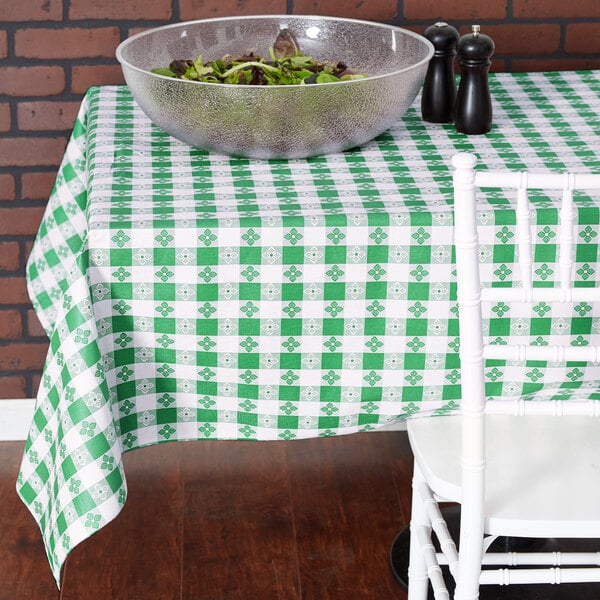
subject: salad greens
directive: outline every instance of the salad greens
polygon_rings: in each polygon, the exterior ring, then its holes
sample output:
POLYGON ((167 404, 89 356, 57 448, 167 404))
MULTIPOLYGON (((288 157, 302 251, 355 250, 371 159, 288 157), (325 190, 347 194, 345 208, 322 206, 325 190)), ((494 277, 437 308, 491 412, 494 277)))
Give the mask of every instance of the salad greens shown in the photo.
POLYGON ((326 61, 322 62, 304 55, 300 49, 292 32, 287 29, 283 29, 269 50, 269 59, 256 55, 252 51, 235 58, 228 54, 214 61, 204 62, 201 54, 196 60, 174 60, 166 67, 152 69, 152 73, 181 79, 204 82, 249 85, 284 85, 326 83, 366 78, 368 75, 357 73, 341 62, 331 63, 326 61))

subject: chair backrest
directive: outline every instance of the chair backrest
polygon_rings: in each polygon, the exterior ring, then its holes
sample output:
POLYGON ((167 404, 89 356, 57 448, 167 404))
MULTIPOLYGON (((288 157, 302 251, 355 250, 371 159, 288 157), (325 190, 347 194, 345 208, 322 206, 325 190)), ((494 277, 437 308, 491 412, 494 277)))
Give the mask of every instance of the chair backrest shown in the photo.
POLYGON ((600 414, 600 401, 576 403, 550 401, 530 403, 498 400, 485 404, 484 359, 495 359, 523 362, 533 360, 558 362, 569 361, 600 362, 600 346, 589 345, 577 346, 550 343, 546 345, 483 343, 482 302, 561 303, 600 302, 600 287, 575 287, 573 278, 575 245, 574 234, 575 208, 573 198, 574 190, 600 190, 600 174, 556 174, 508 171, 475 170, 476 158, 473 154, 459 153, 453 157, 454 175, 454 237, 457 267, 457 290, 459 309, 461 374, 462 384, 462 412, 475 416, 487 412, 525 413, 525 407, 538 414, 564 414, 567 408, 575 414, 600 414), (486 188, 498 188, 514 190, 516 210, 516 240, 520 280, 511 287, 491 287, 481 285, 477 217, 477 191, 486 188), (533 276, 532 211, 528 191, 533 189, 548 191, 554 190, 561 194, 557 240, 559 277, 556 287, 534 287, 533 276))
MULTIPOLYGON (((485 343, 482 300, 507 304, 522 303, 546 302, 551 305, 585 300, 589 302, 600 300, 599 288, 575 286, 573 281, 574 261, 574 216, 573 193, 575 189, 600 189, 600 175, 544 174, 503 171, 475 170, 476 156, 462 152, 453 157, 454 175, 454 241, 456 254, 461 374, 461 412, 462 436, 461 469, 462 476, 461 497, 462 509, 465 520, 461 532, 460 546, 481 553, 480 537, 472 532, 483 532, 486 452, 486 413, 528 414, 525 408, 533 408, 536 414, 564 414, 564 406, 572 407, 575 413, 583 408, 585 414, 600 414, 599 401, 581 402, 503 400, 495 397, 492 402, 486 402, 485 359, 564 361, 571 360, 598 361, 600 349, 589 345, 578 347, 560 345, 536 345, 528 344, 510 345, 485 343), (520 270, 520 280, 513 280, 510 286, 495 287, 481 284, 480 240, 477 216, 477 193, 480 188, 504 189, 516 195, 516 242, 519 266, 513 270, 516 275, 520 270), (533 252, 531 214, 528 189, 558 190, 563 195, 560 203, 558 232, 554 232, 558 246, 558 280, 553 287, 541 287, 533 282, 533 252)), ((486 311, 490 305, 485 301, 486 311)))

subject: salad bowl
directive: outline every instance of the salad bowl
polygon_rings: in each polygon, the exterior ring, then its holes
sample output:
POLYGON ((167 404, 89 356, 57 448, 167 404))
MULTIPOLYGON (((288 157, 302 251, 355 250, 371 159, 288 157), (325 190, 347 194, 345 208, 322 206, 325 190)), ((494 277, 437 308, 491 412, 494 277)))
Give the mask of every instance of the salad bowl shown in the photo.
POLYGON ((184 22, 151 29, 132 36, 119 45, 116 54, 133 97, 142 110, 157 126, 183 142, 215 153, 263 159, 302 158, 342 151, 365 143, 379 135, 400 119, 413 102, 422 85, 433 50, 432 44, 421 35, 399 27, 366 21, 331 17, 287 15, 265 15, 246 17, 231 17, 184 22), (227 55, 250 53, 269 58, 275 40, 282 30, 289 30, 295 38, 302 54, 322 61, 341 62, 365 77, 319 83, 300 83, 288 85, 248 85, 187 80, 162 74, 160 69, 177 60, 195 61, 199 57, 213 61, 227 55))

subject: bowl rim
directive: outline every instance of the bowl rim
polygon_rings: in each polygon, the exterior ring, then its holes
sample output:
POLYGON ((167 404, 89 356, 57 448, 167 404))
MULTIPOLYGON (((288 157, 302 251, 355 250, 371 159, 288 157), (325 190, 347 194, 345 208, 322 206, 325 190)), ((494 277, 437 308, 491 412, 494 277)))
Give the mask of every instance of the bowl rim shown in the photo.
POLYGON ((290 89, 306 88, 306 84, 296 84, 257 86, 241 86, 237 84, 233 84, 206 82, 174 78, 154 73, 136 66, 127 61, 123 56, 123 52, 126 46, 141 38, 161 30, 180 28, 198 23, 203 23, 251 20, 305 20, 346 22, 366 25, 387 30, 400 32, 421 41, 428 50, 427 54, 424 58, 409 66, 383 74, 370 76, 360 79, 321 83, 317 87, 345 85, 357 85, 403 73, 419 68, 428 63, 433 56, 435 50, 433 44, 421 34, 399 26, 373 21, 341 17, 313 15, 264 14, 266 15, 250 15, 219 17, 176 22, 148 29, 127 38, 118 45, 115 52, 116 57, 121 66, 153 77, 170 81, 176 81, 182 84, 199 85, 220 88, 248 89, 257 90, 290 89))

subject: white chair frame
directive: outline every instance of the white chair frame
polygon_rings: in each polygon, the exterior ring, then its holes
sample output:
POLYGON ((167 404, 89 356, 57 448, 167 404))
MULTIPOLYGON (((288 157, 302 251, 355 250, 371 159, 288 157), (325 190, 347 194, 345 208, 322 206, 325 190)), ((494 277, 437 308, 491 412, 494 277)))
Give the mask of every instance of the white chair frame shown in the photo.
POLYGON ((600 302, 600 288, 574 287, 572 279, 574 244, 573 190, 600 190, 600 175, 560 174, 475 170, 476 156, 464 152, 454 156, 454 225, 457 269, 462 394, 460 415, 415 418, 408 421, 409 440, 415 456, 412 507, 408 600, 426 600, 431 583, 436 600, 450 599, 440 566, 447 565, 456 583, 454 599, 476 600, 481 584, 600 582, 600 552, 556 553, 485 553, 496 536, 571 538, 600 538, 600 420, 600 402, 595 400, 571 402, 501 399, 485 402, 485 359, 493 358, 517 361, 535 360, 600 362, 600 347, 497 345, 484 343, 482 302, 600 302), (522 288, 481 287, 476 203, 477 190, 490 187, 516 189, 517 242, 522 288), (562 190, 559 242, 560 285, 553 288, 532 287, 532 243, 528 189, 562 190), (458 502, 462 513, 458 551, 439 508, 438 501, 458 502), (561 457, 558 465, 550 464, 550 454, 561 457), (437 538, 440 550, 433 545, 432 530, 437 538), (532 437, 540 447, 537 453, 532 437), (540 503, 532 510, 531 502, 540 503), (532 568, 509 568, 526 565, 532 568))

